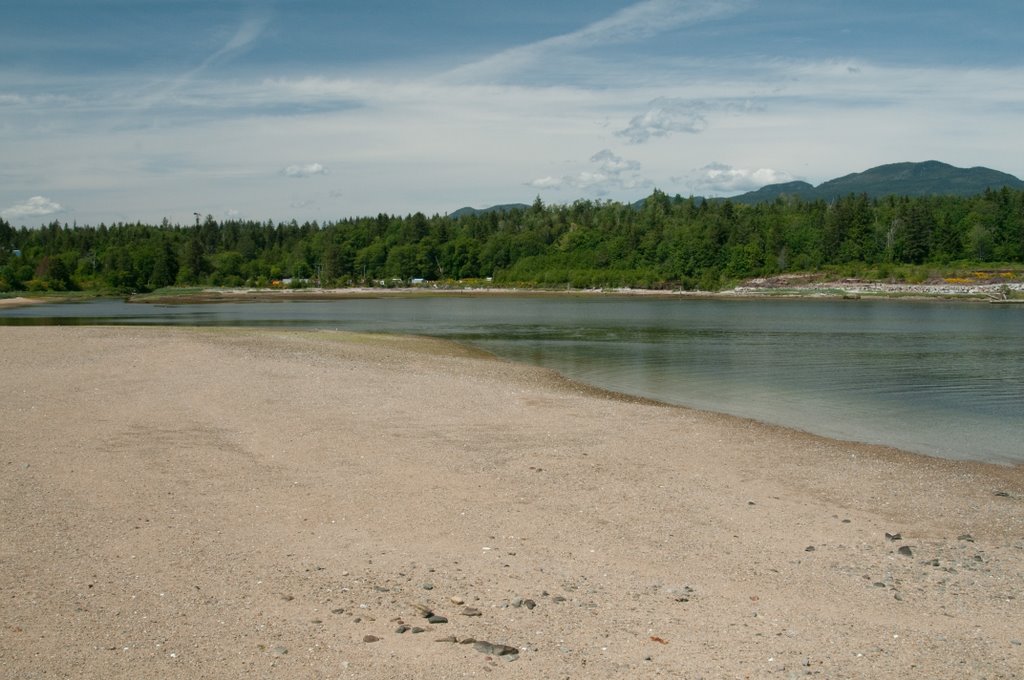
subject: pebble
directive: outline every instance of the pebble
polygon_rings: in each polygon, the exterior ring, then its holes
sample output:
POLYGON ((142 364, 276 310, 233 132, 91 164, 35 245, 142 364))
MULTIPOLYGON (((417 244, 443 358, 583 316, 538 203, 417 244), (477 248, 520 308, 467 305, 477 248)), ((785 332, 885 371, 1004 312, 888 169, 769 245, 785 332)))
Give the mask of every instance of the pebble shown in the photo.
POLYGON ((433 610, 425 605, 421 604, 415 604, 414 607, 421 616, 425 618, 428 618, 434 614, 433 610))
POLYGON ((898 541, 903 539, 900 533, 885 533, 885 538, 891 541, 898 541))
POLYGON ((457 596, 452 596, 450 599, 453 604, 459 605, 463 605, 466 601, 462 598, 457 596))
POLYGON ((380 640, 380 638, 374 635, 368 635, 363 636, 363 643, 372 643, 376 642, 380 640))
POLYGON ((435 587, 432 583, 426 582, 427 583, 423 583, 421 587, 425 590, 431 590, 435 587))
POLYGON ((395 629, 395 633, 400 634, 402 634, 410 630, 410 627, 406 625, 400 625, 395 629))
POLYGON ((412 628, 411 629, 411 633, 415 634, 419 634, 427 631, 425 629, 421 627, 414 627, 412 628))
POLYGON ((336 608, 331 610, 331 613, 334 614, 339 615, 344 613, 345 612, 344 608, 336 608))
POLYGON ((808 546, 805 548, 805 552, 812 552, 816 550, 815 546, 808 546))
POLYGON ((901 546, 897 552, 901 555, 909 557, 913 555, 911 548, 908 546, 901 546))
POLYGON ((450 643, 457 643, 458 641, 457 636, 445 636, 447 637, 438 638, 435 642, 450 643))
POLYGON ((427 618, 428 622, 434 624, 441 624, 448 623, 448 619, 446 617, 439 615, 433 615, 427 618))
POLYGON ((959 541, 972 542, 973 544, 974 540, 970 533, 969 534, 963 534, 957 537, 959 541))
POLYGON ((478 617, 482 616, 481 610, 471 607, 467 607, 462 610, 462 615, 472 617, 478 617))
POLYGON ((523 607, 524 606, 530 610, 534 609, 536 606, 536 602, 531 599, 527 599, 522 602, 523 607))

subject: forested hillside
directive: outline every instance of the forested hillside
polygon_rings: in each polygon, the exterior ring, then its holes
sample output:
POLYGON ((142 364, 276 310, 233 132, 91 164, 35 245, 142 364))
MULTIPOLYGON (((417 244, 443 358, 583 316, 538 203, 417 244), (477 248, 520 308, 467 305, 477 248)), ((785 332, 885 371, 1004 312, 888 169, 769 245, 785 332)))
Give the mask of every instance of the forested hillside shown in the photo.
POLYGON ((69 226, 55 222, 41 229, 15 229, 0 219, 0 292, 27 290, 97 290, 142 291, 173 285, 255 286, 276 285, 387 285, 414 280, 451 281, 492 277, 495 285, 717 289, 740 278, 835 268, 887 277, 904 265, 996 263, 1024 263, 1024 191, 1004 189, 969 197, 890 197, 874 199, 852 194, 829 202, 783 198, 755 205, 673 198, 657 190, 639 209, 622 203, 581 201, 565 206, 546 206, 538 199, 531 207, 460 216, 384 215, 320 224, 206 220, 196 225, 129 225, 69 226))

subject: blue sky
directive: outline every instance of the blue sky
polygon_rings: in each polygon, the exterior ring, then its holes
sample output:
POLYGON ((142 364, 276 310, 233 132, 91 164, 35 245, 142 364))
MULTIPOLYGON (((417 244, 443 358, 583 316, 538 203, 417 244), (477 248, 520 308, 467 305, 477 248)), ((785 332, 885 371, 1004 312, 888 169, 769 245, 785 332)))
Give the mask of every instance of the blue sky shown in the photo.
POLYGON ((658 0, 375 2, 300 0, 241 2, 211 0, 25 0, 0 8, 0 214, 12 224, 190 221, 194 211, 220 219, 325 220, 376 214, 438 213, 510 202, 570 203, 579 198, 633 201, 659 188, 671 194, 732 195, 770 183, 798 179, 815 183, 884 163, 936 159, 964 167, 983 165, 1024 177, 1024 49, 1024 4, 1018 0, 977 0, 973 3, 906 0, 658 0))

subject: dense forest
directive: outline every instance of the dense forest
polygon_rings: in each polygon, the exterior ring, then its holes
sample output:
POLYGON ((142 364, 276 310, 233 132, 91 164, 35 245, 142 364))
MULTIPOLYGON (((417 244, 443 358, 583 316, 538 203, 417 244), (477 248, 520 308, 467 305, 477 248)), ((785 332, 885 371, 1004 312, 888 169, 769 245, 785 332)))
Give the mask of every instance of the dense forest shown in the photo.
POLYGON ((168 286, 306 286, 395 285, 419 280, 445 282, 491 279, 494 285, 556 287, 621 287, 715 289, 747 277, 825 270, 885 278, 907 271, 906 265, 930 265, 948 269, 952 264, 1024 263, 1024 191, 1003 188, 970 197, 888 197, 877 199, 852 194, 829 201, 806 201, 787 197, 755 205, 672 197, 657 190, 640 205, 583 200, 567 205, 544 205, 539 198, 528 208, 451 217, 418 213, 402 217, 385 215, 326 223, 216 221, 212 216, 193 224, 68 226, 55 222, 39 229, 17 228, 0 219, 0 292, 57 290, 146 291, 168 286))

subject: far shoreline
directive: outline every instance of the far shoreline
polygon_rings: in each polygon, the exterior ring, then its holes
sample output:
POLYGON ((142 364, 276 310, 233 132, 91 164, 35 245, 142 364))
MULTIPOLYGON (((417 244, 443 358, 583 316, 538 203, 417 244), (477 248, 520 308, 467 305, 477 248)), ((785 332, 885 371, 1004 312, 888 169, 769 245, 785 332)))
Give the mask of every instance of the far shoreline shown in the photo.
POLYGON ((792 299, 918 301, 1024 304, 1024 299, 1007 298, 1005 293, 1024 293, 1024 284, 915 284, 866 282, 857 280, 781 285, 765 280, 754 280, 736 287, 720 291, 625 288, 536 288, 428 285, 396 287, 298 288, 213 288, 174 290, 131 295, 126 300, 136 303, 165 304, 301 300, 305 301, 397 297, 485 297, 489 296, 530 297, 601 297, 730 300, 792 299))

